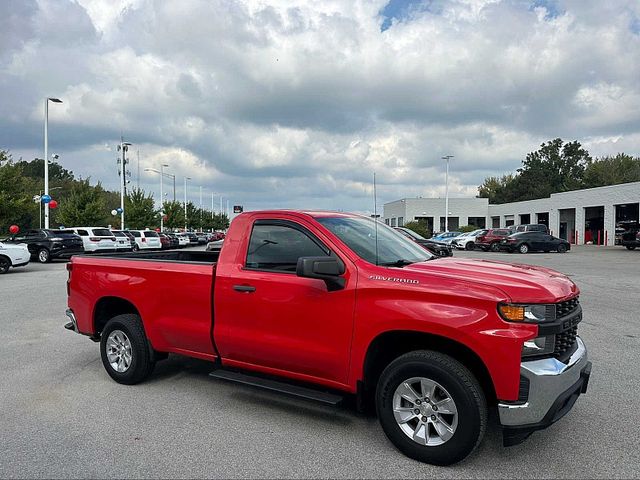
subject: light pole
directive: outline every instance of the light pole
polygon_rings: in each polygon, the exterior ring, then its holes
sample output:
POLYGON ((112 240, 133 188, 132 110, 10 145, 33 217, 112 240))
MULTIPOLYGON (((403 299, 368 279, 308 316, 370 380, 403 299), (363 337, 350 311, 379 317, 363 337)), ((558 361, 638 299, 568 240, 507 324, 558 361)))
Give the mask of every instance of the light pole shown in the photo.
POLYGON ((122 151, 122 159, 117 162, 120 163, 120 171, 119 171, 121 179, 120 180, 120 204, 121 214, 120 212, 121 220, 121 230, 125 230, 125 221, 124 200, 124 196, 126 177, 126 165, 127 161, 126 157, 126 153, 128 149, 132 144, 128 142, 124 142, 121 137, 121 142, 118 146, 118 151, 122 151))
POLYGON ((450 159, 455 157, 452 155, 447 155, 442 157, 442 159, 446 160, 446 165, 445 188, 445 232, 448 232, 448 226, 449 204, 448 184, 449 168, 449 163, 450 159))
POLYGON ((146 171, 157 173, 160 175, 160 229, 162 233, 164 229, 164 204, 163 181, 163 177, 170 175, 163 173, 163 168, 170 166, 167 164, 160 164, 160 171, 153 168, 145 168, 145 172, 146 171))
POLYGON ((184 176, 184 203, 185 223, 185 231, 187 231, 188 222, 187 215, 187 180, 191 180, 191 177, 184 176))
POLYGON ((215 193, 213 192, 211 192, 211 217, 213 221, 214 215, 214 197, 215 193))
MULTIPOLYGON (((41 199, 43 195, 43 190, 40 190, 37 198, 37 202, 39 205, 39 228, 42 228, 42 213, 43 207, 41 199)), ((49 191, 57 190, 62 189, 61 185, 60 187, 55 187, 49 188, 49 191)))
POLYGON ((202 190, 202 186, 199 187, 200 199, 200 231, 202 231, 203 211, 203 199, 202 195, 203 191, 202 190))
MULTIPOLYGON (((48 161, 48 107, 49 101, 56 103, 63 103, 59 98, 46 97, 44 101, 44 153, 44 194, 48 196, 49 192, 48 161)), ((44 206, 45 228, 48 229, 49 227, 49 206, 46 202, 44 206)))

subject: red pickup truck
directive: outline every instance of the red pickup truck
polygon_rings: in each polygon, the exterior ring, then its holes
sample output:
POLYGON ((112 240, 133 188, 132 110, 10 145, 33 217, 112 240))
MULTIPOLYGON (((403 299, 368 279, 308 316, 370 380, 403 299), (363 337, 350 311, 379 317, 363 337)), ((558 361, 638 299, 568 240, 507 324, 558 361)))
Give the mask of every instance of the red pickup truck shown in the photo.
POLYGON ((245 213, 234 219, 220 252, 161 252, 76 256, 69 262, 67 328, 99 342, 102 360, 107 373, 118 383, 135 384, 150 376, 155 363, 171 353, 195 357, 213 362, 212 376, 330 403, 352 394, 360 408, 375 407, 380 423, 391 442, 406 455, 425 462, 447 466, 464 458, 480 443, 486 428, 489 408, 497 410, 505 445, 518 444, 534 431, 547 427, 569 411, 580 394, 585 393, 591 369, 584 344, 576 333, 582 314, 576 285, 564 275, 545 268, 483 260, 438 258, 387 226, 362 216, 332 212, 264 211, 245 213))

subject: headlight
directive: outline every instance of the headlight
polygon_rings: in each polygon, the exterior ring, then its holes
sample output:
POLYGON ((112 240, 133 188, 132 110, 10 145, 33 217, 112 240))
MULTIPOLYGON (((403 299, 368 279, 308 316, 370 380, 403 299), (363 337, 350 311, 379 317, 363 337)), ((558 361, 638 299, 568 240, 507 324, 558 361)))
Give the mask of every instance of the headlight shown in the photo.
POLYGON ((505 320, 515 322, 525 322, 538 323, 543 322, 546 320, 553 320, 547 313, 547 305, 543 304, 520 305, 508 304, 498 304, 498 310, 500 314, 505 320))
POLYGON ((55 238, 50 238, 50 241, 55 242, 59 242, 63 241, 63 238, 57 237, 53 237, 55 238))
POLYGON ((555 335, 548 335, 535 338, 524 342, 522 350, 522 357, 545 355, 553 353, 555 348, 555 335))

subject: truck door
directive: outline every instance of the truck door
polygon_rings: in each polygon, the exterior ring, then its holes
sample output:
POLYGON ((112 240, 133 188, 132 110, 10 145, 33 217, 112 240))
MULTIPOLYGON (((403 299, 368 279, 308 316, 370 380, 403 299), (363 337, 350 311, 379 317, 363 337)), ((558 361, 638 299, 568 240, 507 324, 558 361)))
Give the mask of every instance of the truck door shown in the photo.
POLYGON ((219 265, 215 288, 215 308, 214 339, 223 360, 265 368, 297 373, 341 383, 347 382, 355 303, 355 267, 346 261, 345 288, 329 292, 323 280, 297 277, 296 272, 298 257, 337 255, 303 225, 287 220, 256 220, 252 226, 250 238, 242 252, 243 260, 234 265, 219 265))

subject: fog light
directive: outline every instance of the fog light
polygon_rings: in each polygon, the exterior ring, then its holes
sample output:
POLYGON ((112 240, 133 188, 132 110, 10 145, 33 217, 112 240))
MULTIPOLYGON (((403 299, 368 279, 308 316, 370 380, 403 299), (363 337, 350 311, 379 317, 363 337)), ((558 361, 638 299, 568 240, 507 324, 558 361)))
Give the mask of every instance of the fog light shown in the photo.
POLYGON ((528 340, 524 342, 522 350, 522 357, 545 355, 553 353, 555 346, 555 335, 547 335, 528 340))

